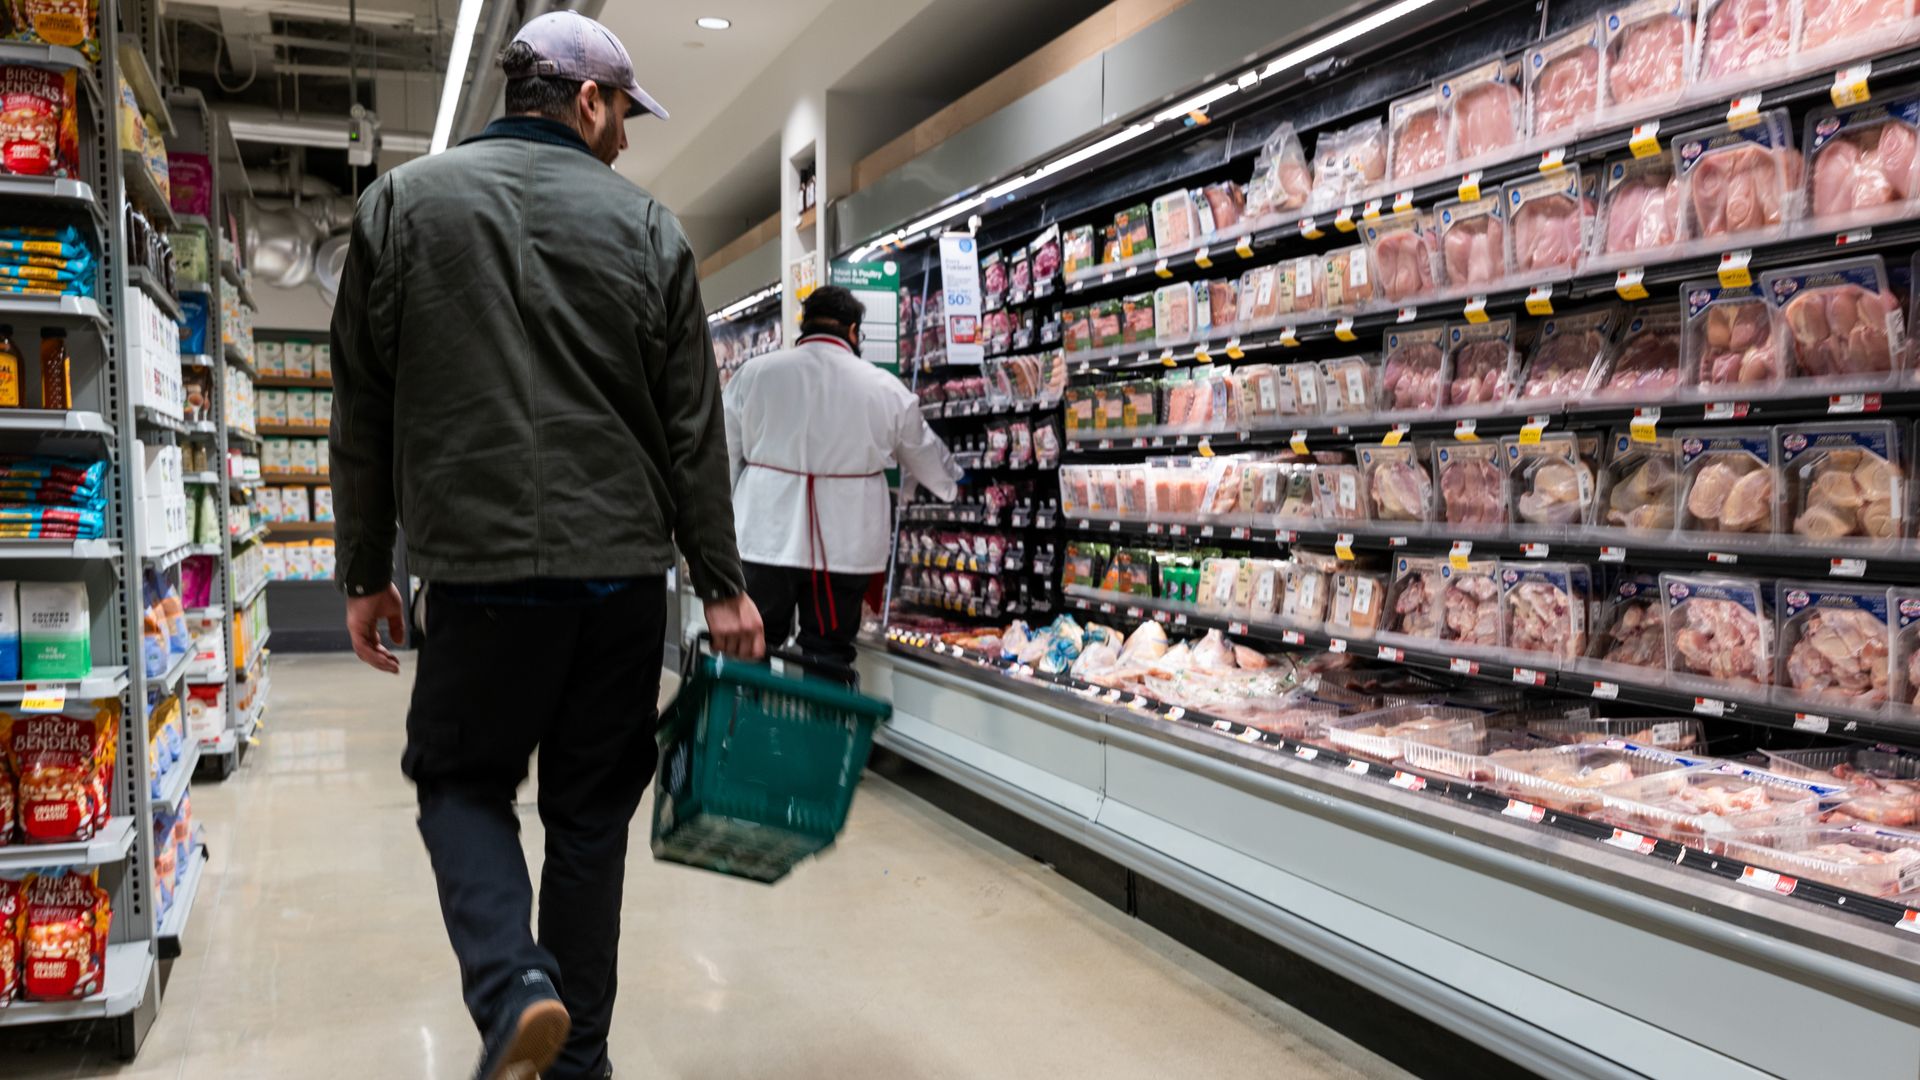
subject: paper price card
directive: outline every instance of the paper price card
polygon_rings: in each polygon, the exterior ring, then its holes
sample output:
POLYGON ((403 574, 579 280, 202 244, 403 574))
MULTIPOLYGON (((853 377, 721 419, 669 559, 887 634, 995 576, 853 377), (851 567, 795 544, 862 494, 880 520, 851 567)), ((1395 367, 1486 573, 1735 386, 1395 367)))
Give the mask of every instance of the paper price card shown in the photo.
POLYGON ((1830 89, 1830 96, 1834 106, 1842 108, 1863 103, 1870 99, 1868 83, 1872 68, 1871 62, 1863 61, 1834 73, 1834 81, 1830 89))
POLYGON ((1831 558, 1830 563, 1830 576, 1837 577, 1859 578, 1864 576, 1867 568, 1867 561, 1859 558, 1831 558))
POLYGON ((1598 550, 1599 562, 1623 563, 1626 559, 1627 551, 1623 546, 1603 546, 1598 550))
POLYGON ((1417 791, 1422 790, 1427 786, 1425 778, 1413 774, 1400 771, 1396 771, 1389 783, 1397 787, 1411 791, 1417 791))
POLYGON ((1707 560, 1712 563, 1731 565, 1738 563, 1739 557, 1737 553, 1708 551, 1707 560))
POLYGON ((1413 322, 1418 316, 1418 308, 1410 306, 1398 309, 1396 319, 1396 323, 1403 324, 1413 322))
POLYGON ((1213 262, 1211 258, 1209 246, 1202 246, 1196 252, 1194 258, 1195 265, 1202 269, 1207 269, 1213 267, 1213 262))
POLYGON ((1567 152, 1565 147, 1556 147, 1543 152, 1539 162, 1539 170, 1543 173, 1549 173, 1558 171, 1564 167, 1567 152))
POLYGON ((1253 256, 1253 249, 1250 237, 1242 237, 1237 243, 1235 249, 1236 254, 1243 259, 1251 259, 1253 256))
POLYGON ((1346 317, 1339 320, 1336 324, 1334 332, 1337 339, 1343 342, 1352 342, 1358 339, 1354 329, 1354 318, 1346 317))
POLYGON ((1471 541, 1461 540, 1455 540, 1452 545, 1449 555, 1449 565, 1456 571, 1467 571, 1470 567, 1470 561, 1473 545, 1471 541))
POLYGON ((1334 220, 1335 228, 1342 232, 1353 232, 1357 228, 1354 218, 1354 212, 1351 206, 1341 208, 1336 214, 1334 220))
POLYGON ((1726 711, 1726 703, 1718 699, 1703 697, 1695 697, 1693 707, 1693 711, 1698 714, 1713 716, 1724 716, 1726 711))
POLYGON ((1388 646, 1378 646, 1376 655, 1378 659, 1396 663, 1403 661, 1405 655, 1403 650, 1388 646))
POLYGON ((1239 360, 1244 359, 1245 353, 1241 346, 1241 340, 1238 336, 1227 341, 1224 351, 1228 358, 1232 360, 1239 360))
POLYGON ((1621 270, 1616 274, 1615 291, 1623 300, 1632 301, 1645 300, 1649 294, 1643 283, 1645 272, 1640 266, 1621 270))
POLYGON ((1488 316, 1486 311, 1488 300, 1487 296, 1477 296, 1470 299, 1464 307, 1463 314, 1467 321, 1474 323, 1488 323, 1488 316))
POLYGON ((1413 208, 1413 193, 1410 189, 1397 193, 1392 204, 1393 212, 1402 213, 1409 211, 1413 208))
POLYGON ((1174 275, 1168 259, 1162 258, 1155 264, 1155 271, 1156 275, 1164 279, 1169 279, 1174 275))
POLYGON ((1651 853, 1654 849, 1656 840, 1621 829, 1615 828, 1609 838, 1603 842, 1613 846, 1643 854, 1651 853))
POLYGON ((1509 799, 1506 807, 1501 811, 1502 815, 1521 819, 1536 823, 1541 822, 1545 815, 1545 809, 1539 806, 1518 800, 1509 799))
POLYGON ((1344 561, 1354 561, 1355 557, 1353 551, 1354 534, 1348 533, 1341 533, 1336 535, 1335 546, 1335 551, 1338 558, 1344 561))
POLYGON ((1551 284, 1534 285, 1530 290, 1525 302, 1526 310, 1531 314, 1538 316, 1551 315, 1554 311, 1552 301, 1553 289, 1551 284))
POLYGON ((1902 916, 1899 922, 1895 924, 1896 928, 1911 933, 1920 933, 1920 913, 1908 909, 1902 916))
POLYGON ((1549 425, 1551 419, 1550 415, 1531 415, 1520 431, 1518 440, 1520 445, 1538 445, 1541 441, 1541 437, 1549 425))
POLYGON ((1193 358, 1196 363, 1204 364, 1208 364, 1212 363, 1212 358, 1208 345, 1202 344, 1195 347, 1193 358))
POLYGON ((1529 668, 1514 668, 1511 673, 1512 682, 1519 684, 1537 686, 1544 685, 1545 677, 1544 673, 1529 668))
POLYGON ((1750 410, 1749 402, 1729 402, 1707 402, 1703 407, 1703 418, 1710 421, 1715 421, 1744 418, 1750 410))
POLYGON ((1305 639, 1303 634, 1297 631, 1288 630, 1283 632, 1282 636, 1282 640, 1284 644, 1299 646, 1305 644, 1305 639))
POLYGON ((1794 729, 1823 734, 1829 732, 1831 720, 1827 717, 1808 713, 1796 713, 1793 725, 1794 729))
POLYGON ((1864 227, 1836 234, 1835 244, 1842 247, 1864 243, 1872 239, 1873 233, 1872 229, 1864 227))
POLYGON ((1758 122, 1762 96, 1760 92, 1756 91, 1749 94, 1736 98, 1730 103, 1726 116, 1726 121, 1730 127, 1737 130, 1758 122))
POLYGON ((40 685, 28 687, 20 700, 20 709, 25 712, 58 712, 65 708, 67 690, 64 685, 40 685))
POLYGON ((1749 287, 1753 284, 1749 267, 1753 253, 1751 249, 1739 249, 1723 253, 1718 268, 1718 278, 1723 286, 1729 288, 1749 287))
POLYGON ((1370 768, 1367 762, 1356 760, 1350 760, 1345 767, 1347 771, 1354 774, 1363 775, 1369 772, 1370 768))
POLYGON ((1361 215, 1363 220, 1371 221, 1379 219, 1382 215, 1382 199, 1376 198, 1365 202, 1361 215))
POLYGON ((1289 444, 1291 449, 1295 454, 1304 456, 1309 453, 1308 445, 1306 439, 1306 434, 1304 430, 1295 430, 1291 435, 1289 444))
POLYGON ((1479 666, 1476 662, 1463 658, 1451 658, 1449 662, 1449 670, 1453 673, 1469 675, 1478 674, 1479 666))
POLYGON ((1620 688, 1617 684, 1606 681, 1594 681, 1591 696, 1595 698, 1606 700, 1617 700, 1620 688))
POLYGON ((1228 634, 1243 635, 1247 633, 1248 628, 1245 623, 1234 621, 1229 621, 1228 626, 1228 634))
POLYGON ((1629 147, 1635 158, 1646 158, 1658 155, 1661 151, 1659 139, 1660 125, 1657 120, 1651 120, 1636 126, 1631 133, 1629 147))
POLYGON ((1165 714, 1168 719, 1173 720, 1180 720, 1186 715, 1183 707, 1174 706, 1165 714))
POLYGON ((1310 746, 1300 745, 1295 747, 1294 751, 1297 757, 1309 761, 1317 759, 1319 755, 1318 749, 1310 746))
POLYGON ((1324 236, 1324 231, 1319 228, 1316 218, 1309 216, 1300 220, 1298 228, 1301 236, 1306 239, 1317 240, 1324 236))
POLYGON ((1828 399, 1828 413, 1834 415, 1859 414, 1879 411, 1883 403, 1882 395, 1877 393, 1870 394, 1854 394, 1830 395, 1828 399))
POLYGON ((1797 879, 1768 870, 1750 866, 1743 869, 1740 879, 1740 883, 1749 887, 1782 895, 1790 895, 1797 886, 1797 879))
POLYGON ((1348 644, 1345 639, 1333 638, 1329 640, 1328 651, 1334 653, 1343 653, 1347 652, 1348 644))
POLYGON ((1210 445, 1210 441, 1207 437, 1203 437, 1195 451, 1203 458, 1210 458, 1215 456, 1215 452, 1210 445))
POLYGON ((1478 442, 1477 427, 1477 421, 1473 419, 1463 419, 1456 422, 1454 433, 1456 440, 1462 442, 1478 442))
POLYGON ((1166 350, 1159 358, 1163 366, 1169 367, 1173 367, 1177 366, 1177 360, 1171 350, 1166 350))
POLYGON ((1662 414, 1658 407, 1635 408, 1635 413, 1630 423, 1631 441, 1639 443, 1653 443, 1657 441, 1657 426, 1662 414))
POLYGON ((1258 729, 1252 728, 1245 728, 1235 737, 1241 741, 1250 743, 1259 742, 1263 738, 1262 734, 1258 729))
POLYGON ((1524 558, 1545 559, 1549 557, 1550 551, 1550 544, 1543 542, 1527 542, 1519 545, 1524 558))
POLYGON ((1280 332, 1279 343, 1284 347, 1290 348, 1298 347, 1300 343, 1297 337, 1297 331, 1293 326, 1287 326, 1280 332))
POLYGON ((1383 437, 1382 444, 1389 447, 1398 446, 1410 430, 1410 425, 1402 423, 1394 425, 1383 437))

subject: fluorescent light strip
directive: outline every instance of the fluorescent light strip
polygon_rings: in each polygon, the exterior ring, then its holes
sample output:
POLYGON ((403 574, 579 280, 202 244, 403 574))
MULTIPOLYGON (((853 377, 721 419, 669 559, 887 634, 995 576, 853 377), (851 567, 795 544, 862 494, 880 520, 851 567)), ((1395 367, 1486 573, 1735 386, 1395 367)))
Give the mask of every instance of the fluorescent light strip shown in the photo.
POLYGON ((784 286, 780 282, 741 299, 708 316, 707 320, 710 324, 728 320, 762 302, 783 292, 784 286))
POLYGON ((447 71, 428 154, 438 154, 446 149, 464 85, 466 73, 471 57, 474 34, 485 0, 461 0, 447 71))
POLYGON ((1156 114, 1153 119, 1157 123, 1177 120, 1206 107, 1217 101, 1236 93, 1239 89, 1237 83, 1225 83, 1156 114))
POLYGON ((1331 33, 1277 58, 1262 70, 1260 78, 1265 79, 1306 62, 1431 4, 1435 0, 1403 0, 1331 33))

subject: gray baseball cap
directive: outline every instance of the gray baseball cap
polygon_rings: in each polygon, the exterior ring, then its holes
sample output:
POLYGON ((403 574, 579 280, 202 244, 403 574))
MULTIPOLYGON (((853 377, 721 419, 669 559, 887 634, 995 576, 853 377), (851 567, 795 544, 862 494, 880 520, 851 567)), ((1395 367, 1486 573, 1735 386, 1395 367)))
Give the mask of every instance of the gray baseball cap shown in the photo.
POLYGON ((601 86, 619 88, 634 102, 629 117, 643 110, 668 120, 669 112, 637 84, 630 55, 618 39, 603 24, 572 10, 558 10, 539 16, 523 26, 512 41, 527 44, 538 57, 531 75, 593 82, 601 86))

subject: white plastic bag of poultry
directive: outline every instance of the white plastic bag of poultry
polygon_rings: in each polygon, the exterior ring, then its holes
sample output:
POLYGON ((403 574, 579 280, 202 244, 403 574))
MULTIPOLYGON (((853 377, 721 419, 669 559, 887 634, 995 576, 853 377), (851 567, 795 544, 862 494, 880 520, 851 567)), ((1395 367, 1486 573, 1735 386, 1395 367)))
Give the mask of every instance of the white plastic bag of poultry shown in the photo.
POLYGON ((1198 242, 1199 224, 1191 193, 1184 188, 1162 194, 1153 200, 1151 209, 1155 254, 1163 257, 1192 249, 1198 242))
POLYGON ((1515 321, 1511 318, 1500 318, 1481 323, 1454 323, 1447 326, 1447 389, 1443 403, 1445 415, 1457 417, 1484 416, 1500 411, 1511 396, 1519 367, 1519 355, 1515 345, 1515 321))
POLYGON ((1891 637, 1888 589, 1784 580, 1777 583, 1778 650, 1775 697, 1780 704, 1857 715, 1876 716, 1883 712, 1890 695, 1889 660, 1891 637))
POLYGON ((1611 305, 1597 309, 1548 318, 1539 325, 1539 334, 1522 375, 1511 410, 1535 414, 1543 407, 1566 403, 1587 396, 1598 383, 1601 374, 1606 370, 1619 312, 1611 305))
POLYGON ((1395 559, 1391 587, 1386 598, 1386 617, 1382 622, 1381 633, 1391 640, 1397 637, 1413 642, 1439 641, 1444 619, 1445 579, 1441 572, 1449 565, 1446 558, 1401 555, 1395 559))
POLYGON ((1883 52, 1912 40, 1917 35, 1915 0, 1803 0, 1799 38, 1793 51, 1791 66, 1795 72, 1818 71, 1849 63, 1863 55, 1883 52))
POLYGON ((1440 243, 1442 268, 1448 295, 1491 289, 1504 280, 1509 272, 1506 235, 1507 227, 1504 200, 1495 193, 1478 199, 1466 201, 1456 199, 1443 201, 1436 206, 1440 243))
POLYGON ((1898 587, 1890 590, 1890 611, 1893 633, 1890 672, 1892 683, 1889 713, 1894 717, 1909 721, 1920 720, 1920 588, 1898 587))
POLYGON ((1806 122, 1807 183, 1806 203, 1809 225, 1821 231, 1845 231, 1863 225, 1910 216, 1920 183, 1920 95, 1909 95, 1842 108, 1827 106, 1811 111, 1806 122))
POLYGON ((1702 100, 1740 92, 1778 79, 1785 72, 1795 44, 1799 4, 1797 0, 1701 0, 1695 33, 1697 60, 1692 66, 1695 83, 1690 96, 1702 100))
POLYGON ((1605 376, 1595 391, 1595 397, 1641 405, 1657 405, 1674 397, 1679 387, 1682 363, 1682 319, 1680 313, 1667 305, 1637 309, 1632 312, 1605 376))
POLYGON ((1369 307, 1378 295, 1377 277, 1373 271, 1369 248, 1362 243, 1351 247, 1338 249, 1319 257, 1322 270, 1320 283, 1322 308, 1328 312, 1356 312, 1369 307))
POLYGON ((1429 298, 1435 291, 1439 260, 1438 241, 1431 215, 1424 211, 1405 211, 1366 223, 1364 234, 1371 253, 1380 295, 1386 300, 1401 303, 1429 298))
POLYGON ((1587 592, 1587 567, 1579 563, 1521 561, 1502 561, 1500 575, 1505 648, 1515 654, 1543 654, 1566 662, 1582 657, 1586 644, 1587 592))
POLYGON ((1412 187, 1437 178, 1448 170, 1451 150, 1448 128, 1448 114, 1436 85, 1392 102, 1389 109, 1388 137, 1389 141, 1389 179, 1399 187, 1412 187))
POLYGON ((1500 563, 1495 559, 1462 560, 1463 565, 1456 565, 1451 559, 1441 560, 1439 571, 1442 586, 1440 639, 1462 650, 1489 654, 1501 648, 1503 627, 1501 602, 1500 563))
POLYGON ((1794 148, 1793 133, 1785 109, 1774 109, 1738 126, 1724 122, 1676 136, 1672 151, 1682 187, 1687 232, 1702 247, 1715 252, 1778 239, 1801 213, 1803 160, 1794 148))
POLYGON ((1589 17, 1572 29, 1529 48, 1523 58, 1527 112, 1526 128, 1536 146, 1563 145, 1580 136, 1591 126, 1598 106, 1603 39, 1600 21, 1589 17))
POLYGON ((1579 166, 1567 166, 1551 173, 1507 183, 1502 190, 1508 222, 1507 266, 1529 284, 1557 280, 1573 273, 1586 249, 1593 210, 1592 201, 1583 189, 1579 166))
POLYGON ((1357 202, 1368 188, 1384 179, 1386 170, 1386 139, 1383 121, 1376 117, 1336 132, 1321 132, 1316 139, 1313 161, 1313 188, 1306 205, 1309 213, 1321 213, 1357 202))
POLYGON ((1608 681, 1657 682, 1666 665, 1665 612, 1662 591, 1656 575, 1633 573, 1622 575, 1594 606, 1587 653, 1576 665, 1580 670, 1599 675, 1608 681))
POLYGON ((1670 532, 1675 526, 1678 503, 1677 443, 1673 437, 1654 435, 1643 443, 1628 430, 1620 430, 1613 436, 1613 454, 1599 475, 1588 533, 1602 540, 1630 536, 1643 537, 1670 532))
POLYGON ((1435 469, 1441 504, 1440 519, 1450 527, 1449 532, 1464 535, 1501 534, 1506 527, 1508 472, 1504 455, 1498 442, 1485 441, 1468 443, 1441 442, 1434 445, 1435 469))
POLYGON ((1598 125, 1614 125, 1650 114, 1676 102, 1684 92, 1691 53, 1694 12, 1692 0, 1638 0, 1606 13, 1601 20, 1604 41, 1598 125))
POLYGON ((1562 537, 1587 520, 1596 487, 1591 466, 1581 457, 1579 440, 1573 434, 1553 433, 1528 443, 1515 436, 1501 440, 1502 453, 1508 469, 1509 517, 1514 533, 1537 537, 1562 537))
POLYGON ((1776 309, 1757 286, 1727 287, 1712 279, 1685 283, 1681 290, 1687 307, 1683 341, 1683 395, 1698 399, 1727 397, 1730 393, 1749 398, 1777 392, 1783 384, 1785 371, 1776 309))
POLYGON ((1734 537, 1747 536, 1746 546, 1765 546, 1765 539, 1778 530, 1779 484, 1776 449, 1770 428, 1686 428, 1677 433, 1680 451, 1681 513, 1679 527, 1686 532, 1715 534, 1714 544, 1734 543, 1734 537))
POLYGON ((1868 256, 1770 272, 1762 276, 1761 288, 1775 308, 1775 322, 1782 327, 1781 341, 1787 375, 1819 393, 1877 388, 1889 382, 1892 375, 1905 366, 1904 317, 1882 259, 1868 256))
POLYGON ((1465 172, 1508 155, 1524 139, 1525 106, 1520 84, 1519 64, 1503 58, 1495 58, 1442 79, 1439 85, 1456 170, 1465 172))
POLYGON ((1899 426, 1890 421, 1856 421, 1782 426, 1778 432, 1786 496, 1783 512, 1787 530, 1823 550, 1855 548, 1882 550, 1897 545, 1906 532, 1908 498, 1902 475, 1903 452, 1899 426))
POLYGON ((1396 445, 1362 444, 1358 451, 1364 498, 1372 521, 1377 523, 1416 524, 1431 522, 1433 514, 1433 486, 1421 454, 1410 443, 1396 445))
POLYGON ((1336 572, 1333 582, 1334 593, 1326 628, 1328 633, 1366 639, 1374 637, 1380 628, 1389 592, 1388 580, 1384 574, 1354 568, 1349 565, 1336 572))
POLYGON ((1291 123, 1282 123, 1266 140, 1256 160, 1255 169, 1246 191, 1246 216, 1255 227, 1271 226, 1276 220, 1304 209, 1312 190, 1312 176, 1299 137, 1291 123))
POLYGON ((1442 402, 1449 380, 1446 359, 1446 329, 1443 323, 1391 328, 1384 337, 1385 350, 1377 387, 1377 411, 1386 414, 1411 413, 1430 413, 1442 402))
POLYGON ((1330 415, 1369 412, 1374 408, 1374 378, 1373 365, 1365 358, 1356 356, 1330 359, 1321 362, 1324 414, 1330 415))
POLYGON ((1771 685, 1773 674, 1773 625, 1766 590, 1754 579, 1722 575, 1667 574, 1661 574, 1661 588, 1666 604, 1668 672, 1681 684, 1703 689, 1717 697, 1756 696, 1754 688, 1771 685))
POLYGON ((1638 158, 1628 155, 1607 162, 1598 215, 1594 223, 1591 256, 1585 265, 1588 272, 1601 272, 1631 265, 1642 265, 1670 253, 1687 239, 1679 183, 1671 160, 1665 156, 1638 158))

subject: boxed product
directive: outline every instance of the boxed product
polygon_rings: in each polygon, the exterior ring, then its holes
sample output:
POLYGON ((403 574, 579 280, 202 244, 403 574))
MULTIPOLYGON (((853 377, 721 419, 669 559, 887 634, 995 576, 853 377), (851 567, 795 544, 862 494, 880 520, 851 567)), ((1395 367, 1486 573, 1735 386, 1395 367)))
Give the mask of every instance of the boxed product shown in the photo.
POLYGON ((1591 204, 1582 188, 1579 166, 1569 165, 1554 172, 1507 183, 1501 191, 1509 224, 1506 233, 1509 245, 1507 264, 1515 274, 1525 274, 1531 282, 1573 272, 1587 245, 1591 204))
POLYGON ((1622 333, 1620 343, 1601 383, 1593 392, 1598 397, 1638 404, 1655 404, 1672 398, 1680 383, 1682 362, 1682 318, 1679 312, 1663 305, 1634 310, 1622 333))
POLYGON ((1760 286, 1775 310, 1774 322, 1783 329, 1777 341, 1784 354, 1784 368, 1789 377, 1820 380, 1824 386, 1845 379, 1873 386, 1885 380, 1874 378, 1904 368, 1905 354, 1901 306, 1881 257, 1867 256, 1764 273, 1760 286))
POLYGON ((1385 354, 1376 389, 1378 409, 1384 412, 1405 411, 1432 412, 1442 400, 1449 382, 1446 360, 1446 327, 1439 323, 1392 328, 1384 335, 1385 354))
POLYGON ((312 560, 310 543, 305 541, 288 542, 285 553, 286 577, 288 581, 304 581, 312 579, 312 560))
POLYGON ((296 490, 291 488, 263 487, 258 493, 255 508, 255 512, 261 520, 268 522, 278 522, 290 520, 283 516, 283 506, 282 492, 296 490))
POLYGON ((285 346, 285 373, 288 378, 311 378, 314 374, 314 346, 307 342, 288 342, 285 346))
POLYGON ((286 423, 290 426, 305 428, 314 426, 314 391, 305 389, 294 389, 285 392, 286 423))
POLYGON ((1515 346, 1515 321, 1511 318, 1500 318, 1481 323, 1457 323, 1446 326, 1446 351, 1445 368, 1448 378, 1444 403, 1449 413, 1473 415, 1489 412, 1505 403, 1511 395, 1520 364, 1519 353, 1515 346))
POLYGON ((81 582, 19 582, 18 593, 21 658, 21 678, 28 680, 71 680, 85 678, 92 671, 90 611, 86 585, 81 582))
POLYGON ((1555 528, 1585 523, 1594 499, 1594 479, 1590 465, 1582 457, 1580 439, 1569 433, 1552 433, 1531 441, 1509 436, 1500 442, 1509 471, 1510 521, 1540 528, 1555 528))
POLYGON ((1506 154, 1522 140, 1525 130, 1524 102, 1521 94, 1519 65, 1503 58, 1495 58, 1442 79, 1439 84, 1456 169, 1466 171, 1479 163, 1506 154))
POLYGON ((1571 661, 1585 654, 1587 610, 1591 591, 1589 568, 1583 563, 1525 561, 1501 563, 1502 598, 1505 648, 1518 653, 1543 653, 1563 661, 1571 661))
POLYGON ((288 392, 284 390, 262 388, 255 394, 258 411, 257 420, 261 425, 284 425, 288 423, 288 392))
POLYGON ((1489 441, 1472 442, 1441 442, 1435 444, 1435 470, 1441 505, 1440 519, 1460 532, 1500 532, 1506 523, 1508 470, 1500 444, 1489 441))
POLYGON ((1675 526, 1678 502, 1677 440, 1670 436, 1656 436, 1646 441, 1637 440, 1629 430, 1619 430, 1612 436, 1613 452, 1600 473, 1589 523, 1597 529, 1620 530, 1640 534, 1668 532, 1675 526))
POLYGON ((1600 104, 1603 121, 1647 114, 1676 101, 1684 91, 1692 54, 1693 0, 1635 0, 1605 14, 1600 21, 1605 42, 1601 80, 1600 104))
POLYGON ((285 347, 283 343, 274 341, 257 341, 255 348, 255 364, 258 374, 264 378, 278 378, 284 374, 285 356, 285 347))
POLYGON ((1678 431, 1680 492, 1680 528, 1693 532, 1770 534, 1779 530, 1777 460, 1772 431, 1766 428, 1697 428, 1678 431))
POLYGON ((1908 501, 1902 481, 1903 452, 1897 425, 1887 421, 1854 421, 1783 426, 1778 430, 1780 458, 1787 499, 1782 510, 1784 530, 1824 545, 1884 547, 1904 536, 1908 501))
POLYGON ((319 444, 313 439, 294 439, 289 442, 291 446, 290 457, 291 472, 301 475, 318 475, 319 444))
POLYGON ((1505 200, 1494 194, 1469 201, 1447 200, 1437 206, 1441 260, 1445 283, 1454 288, 1492 287, 1504 279, 1508 272, 1508 257, 1505 200))
POLYGON ((1667 573, 1659 577, 1665 602, 1667 667, 1672 675, 1702 680, 1719 694, 1745 683, 1749 688, 1770 685, 1773 675, 1773 623, 1767 601, 1767 591, 1754 579, 1720 575, 1694 575, 1667 573))
POLYGON ((317 378, 332 378, 330 343, 320 342, 313 345, 313 376, 317 378))
POLYGON ((1524 58, 1527 128, 1536 138, 1572 138, 1591 123, 1598 106, 1602 47, 1601 25, 1596 21, 1587 21, 1566 32, 1528 48, 1524 58))
POLYGON ((1876 716, 1889 700, 1889 656, 1892 644, 1888 589, 1814 582, 1777 582, 1776 607, 1779 626, 1775 683, 1781 703, 1876 716))
POLYGON ((1737 126, 1724 122, 1676 136, 1672 145, 1682 192, 1687 234, 1728 246, 1761 242, 1778 236, 1800 213, 1800 164, 1786 110, 1776 109, 1761 113, 1757 120, 1737 126))
POLYGON ((1778 388, 1784 377, 1782 333, 1777 311, 1758 286, 1728 287, 1716 280, 1688 281, 1682 288, 1686 309, 1683 340, 1683 384, 1702 394, 1734 391, 1746 394, 1778 388))
POLYGON ((264 472, 290 472, 292 468, 291 440, 286 438, 266 438, 262 444, 261 465, 264 472))
POLYGON ((1433 519, 1432 483, 1421 454, 1411 443, 1398 445, 1364 444, 1357 449, 1365 500, 1372 520, 1378 522, 1427 522, 1433 519))
POLYGON ((317 581, 332 581, 335 575, 336 565, 335 541, 325 538, 311 540, 310 548, 311 554, 310 579, 317 581))

